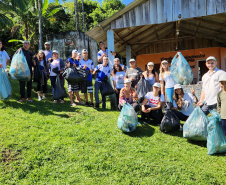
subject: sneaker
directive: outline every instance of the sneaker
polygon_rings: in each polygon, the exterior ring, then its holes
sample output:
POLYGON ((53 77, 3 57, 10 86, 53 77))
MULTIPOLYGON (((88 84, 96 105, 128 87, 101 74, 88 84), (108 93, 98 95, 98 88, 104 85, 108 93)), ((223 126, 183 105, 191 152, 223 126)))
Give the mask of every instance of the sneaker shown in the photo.
POLYGON ((69 104, 73 107, 75 107, 77 105, 74 103, 69 104))
POLYGON ((77 103, 81 104, 79 105, 85 105, 82 101, 77 103))
POLYGON ((94 104, 92 103, 89 104, 91 105, 89 106, 94 107, 94 104))
POLYGON ((64 100, 61 100, 60 102, 61 104, 64 103, 64 100))
POLYGON ((33 102, 33 100, 29 98, 27 98, 28 103, 29 102, 33 102))
POLYGON ((44 94, 42 97, 43 101, 45 98, 44 94))
POLYGON ((96 104, 94 108, 97 109, 99 108, 99 104, 96 104))
POLYGON ((38 96, 38 101, 41 101, 42 100, 41 96, 38 96))
POLYGON ((88 101, 87 103, 86 101, 85 106, 89 106, 90 105, 88 101))
POLYGON ((57 100, 54 100, 53 103, 57 103, 57 100))
POLYGON ((23 98, 17 101, 21 103, 25 101, 25 99, 23 98))

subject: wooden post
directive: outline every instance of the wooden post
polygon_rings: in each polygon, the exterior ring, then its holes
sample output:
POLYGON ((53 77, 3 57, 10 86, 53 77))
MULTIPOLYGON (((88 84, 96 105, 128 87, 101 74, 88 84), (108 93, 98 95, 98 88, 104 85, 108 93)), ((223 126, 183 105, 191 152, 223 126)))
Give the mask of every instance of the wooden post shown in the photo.
POLYGON ((129 61, 131 58, 131 49, 130 45, 126 45, 126 64, 129 69, 130 65, 129 67, 129 61))
MULTIPOLYGON (((108 62, 109 60, 108 64, 110 69, 111 70, 114 64, 114 62, 115 56, 110 53, 115 51, 114 48, 114 31, 112 30, 107 30, 107 37, 108 53, 108 62)), ((116 110, 117 110, 116 95, 114 94, 110 96, 111 104, 111 109, 116 110)), ((110 76, 109 82, 110 82, 112 86, 113 88, 113 82, 110 76)))

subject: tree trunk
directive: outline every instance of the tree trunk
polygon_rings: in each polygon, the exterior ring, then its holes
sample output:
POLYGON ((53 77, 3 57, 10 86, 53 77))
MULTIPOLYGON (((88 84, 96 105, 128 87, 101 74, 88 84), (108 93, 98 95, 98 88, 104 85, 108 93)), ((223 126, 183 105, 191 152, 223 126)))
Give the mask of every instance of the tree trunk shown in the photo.
POLYGON ((84 13, 84 0, 82 0, 82 9, 83 23, 83 31, 85 34, 85 26, 84 13))
POLYGON ((75 23, 76 31, 78 31, 78 18, 77 5, 77 0, 74 0, 74 4, 75 18, 75 23))
POLYGON ((42 48, 42 11, 41 6, 42 4, 42 0, 38 0, 38 4, 39 14, 39 50, 43 49, 42 48))

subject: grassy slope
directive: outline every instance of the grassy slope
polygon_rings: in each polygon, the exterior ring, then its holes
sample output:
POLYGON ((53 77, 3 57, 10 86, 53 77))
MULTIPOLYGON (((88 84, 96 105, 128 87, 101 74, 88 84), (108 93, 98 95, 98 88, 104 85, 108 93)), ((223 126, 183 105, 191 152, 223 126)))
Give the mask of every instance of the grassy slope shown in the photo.
POLYGON ((0 184, 73 184, 77 183, 82 184, 212 184, 224 184, 226 181, 225 171, 226 161, 226 157, 221 155, 211 156, 207 155, 207 150, 203 143, 190 143, 182 137, 182 133, 178 132, 171 134, 164 134, 159 131, 159 127, 144 125, 139 125, 135 132, 128 134, 122 133, 117 127, 117 120, 119 112, 107 110, 107 111, 79 106, 73 108, 69 106, 69 99, 67 98, 65 104, 52 104, 52 97, 48 97, 46 101, 38 102, 35 94, 32 95, 35 99, 34 103, 18 103, 19 95, 18 81, 12 81, 14 93, 13 99, 9 101, 0 102, 0 153, 0 184))

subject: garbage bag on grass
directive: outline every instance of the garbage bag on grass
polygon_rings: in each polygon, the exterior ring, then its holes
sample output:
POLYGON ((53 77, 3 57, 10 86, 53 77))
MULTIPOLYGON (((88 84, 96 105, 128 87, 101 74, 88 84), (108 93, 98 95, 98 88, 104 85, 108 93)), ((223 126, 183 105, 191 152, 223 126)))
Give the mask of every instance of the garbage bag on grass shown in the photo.
POLYGON ((11 98, 12 94, 12 90, 11 85, 8 78, 8 75, 3 68, 0 68, 0 100, 6 100, 11 98))
POLYGON ((30 70, 26 60, 26 57, 24 55, 22 50, 20 51, 13 56, 10 68, 9 73, 13 80, 14 79, 22 81, 30 81, 31 77, 30 70))
POLYGON ((190 140, 205 141, 207 140, 207 131, 208 119, 206 115, 203 112, 199 106, 197 106, 189 117, 185 123, 183 127, 183 137, 190 139, 190 140))
POLYGON ((42 79, 42 73, 40 67, 39 63, 38 65, 37 63, 36 66, 34 68, 34 82, 40 82, 42 79))
POLYGON ((152 87, 147 81, 145 78, 141 78, 138 83, 137 89, 138 99, 138 100, 140 103, 143 102, 144 98, 147 93, 152 91, 152 87))
POLYGON ((129 103, 126 103, 124 104, 118 119, 118 128, 124 132, 131 132, 135 130, 137 126, 138 122, 138 119, 137 114, 134 109, 129 103))
POLYGON ((161 131, 166 133, 170 132, 177 131, 180 129, 180 121, 175 114, 174 114, 172 110, 167 110, 166 109, 165 114, 162 120, 160 125, 160 129, 161 131))
POLYGON ((193 80, 193 73, 190 66, 184 57, 181 52, 178 52, 174 57, 172 61, 170 70, 172 77, 177 84, 186 85, 190 84, 193 80))
POLYGON ((64 79, 65 78, 61 79, 59 73, 56 78, 54 93, 54 96, 53 96, 55 100, 62 99, 68 96, 67 95, 67 94, 64 87, 64 79))
POLYGON ((109 80, 102 80, 101 87, 100 86, 100 91, 102 95, 103 96, 107 96, 115 93, 115 92, 111 85, 108 81, 109 80))
POLYGON ((225 153, 226 151, 226 138, 224 135, 222 128, 220 124, 221 124, 221 119, 220 115, 216 112, 215 111, 211 111, 209 112, 213 115, 212 117, 208 117, 209 121, 208 127, 207 128, 208 132, 207 143, 207 150, 209 155, 217 153, 225 153))

